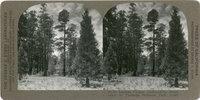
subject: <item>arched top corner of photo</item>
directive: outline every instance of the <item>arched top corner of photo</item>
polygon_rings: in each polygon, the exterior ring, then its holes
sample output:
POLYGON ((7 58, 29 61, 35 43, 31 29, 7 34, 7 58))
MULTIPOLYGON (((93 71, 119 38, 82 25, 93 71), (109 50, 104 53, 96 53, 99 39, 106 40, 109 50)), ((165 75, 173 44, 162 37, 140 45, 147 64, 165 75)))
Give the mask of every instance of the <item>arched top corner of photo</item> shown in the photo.
POLYGON ((39 15, 41 13, 42 7, 42 6, 45 7, 45 12, 47 13, 54 18, 57 18, 58 17, 58 13, 65 9, 66 10, 69 12, 69 18, 74 18, 81 17, 83 13, 84 13, 86 9, 89 11, 89 16, 91 16, 93 21, 93 19, 102 19, 101 15, 97 10, 92 7, 91 6, 79 3, 74 3, 68 2, 70 3, 66 2, 68 3, 62 2, 58 2, 60 3, 48 3, 38 4, 28 7, 25 11, 24 10, 20 16, 23 14, 32 12, 34 11, 37 14, 35 15, 39 15))

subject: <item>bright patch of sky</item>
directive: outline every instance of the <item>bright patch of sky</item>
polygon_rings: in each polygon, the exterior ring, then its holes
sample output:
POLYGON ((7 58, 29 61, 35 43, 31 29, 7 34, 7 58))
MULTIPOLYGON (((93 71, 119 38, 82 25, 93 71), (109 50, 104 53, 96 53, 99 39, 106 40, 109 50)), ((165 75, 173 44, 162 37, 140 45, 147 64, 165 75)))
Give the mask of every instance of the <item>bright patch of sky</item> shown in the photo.
MULTIPOLYGON (((69 22, 68 22, 66 27, 73 23, 74 24, 77 26, 76 30, 78 38, 80 35, 79 36, 80 28, 80 23, 83 19, 82 18, 82 14, 83 14, 85 9, 87 8, 89 11, 89 15, 91 16, 92 20, 92 21, 94 32, 96 35, 95 37, 99 44, 99 49, 102 51, 103 46, 102 41, 103 43, 102 24, 102 18, 98 11, 94 9, 89 6, 81 4, 75 3, 47 3, 47 8, 46 6, 47 11, 46 12, 51 16, 53 16, 54 26, 57 25, 59 25, 58 18, 59 12, 63 10, 64 9, 68 11, 69 13, 69 22)), ((40 10, 41 4, 33 6, 29 8, 28 7, 28 11, 35 10, 38 15, 40 10)), ((54 29, 53 31, 55 32, 56 36, 55 38, 63 37, 63 33, 61 32, 57 32, 59 31, 54 29)), ((55 47, 53 55, 54 54, 58 56, 59 56, 61 52, 57 51, 55 47)))
MULTIPOLYGON (((158 20, 157 25, 160 23, 162 23, 166 25, 165 32, 166 30, 166 36, 168 36, 169 24, 170 20, 171 22, 171 17, 170 15, 173 11, 172 6, 173 8, 173 6, 161 3, 135 3, 136 5, 136 9, 135 13, 138 13, 141 17, 142 15, 143 24, 146 25, 148 24, 147 20, 148 12, 152 10, 153 9, 157 10, 159 15, 159 16, 158 20)), ((185 35, 184 36, 185 40, 188 41, 188 32, 187 21, 185 17, 185 16, 182 11, 179 10, 179 15, 181 19, 180 18, 181 22, 183 31, 185 35)), ((128 14, 129 8, 130 7, 129 3, 127 3, 123 4, 117 5, 117 12, 121 10, 127 11, 126 12, 126 14, 128 14)), ((148 32, 147 30, 143 30, 146 36, 144 37, 148 37, 152 36, 152 33, 148 32)), ((148 55, 149 55, 149 52, 145 51, 144 50, 143 54, 148 55)))

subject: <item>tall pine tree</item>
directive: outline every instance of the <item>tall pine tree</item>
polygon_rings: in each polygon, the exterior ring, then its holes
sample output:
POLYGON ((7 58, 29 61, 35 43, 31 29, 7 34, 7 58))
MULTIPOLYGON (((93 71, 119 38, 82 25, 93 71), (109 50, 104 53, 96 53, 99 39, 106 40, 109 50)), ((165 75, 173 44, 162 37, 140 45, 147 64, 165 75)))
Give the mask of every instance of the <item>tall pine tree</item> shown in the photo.
POLYGON ((89 12, 88 9, 85 9, 85 11, 83 15, 82 16, 83 19, 81 23, 80 37, 78 43, 77 48, 77 52, 76 57, 74 63, 76 67, 76 74, 79 76, 85 77, 86 79, 86 87, 90 87, 89 78, 93 76, 92 75, 96 73, 96 72, 92 71, 94 70, 99 66, 96 66, 100 64, 97 64, 99 59, 98 59, 100 52, 97 46, 98 46, 98 43, 96 39, 95 38, 95 34, 93 28, 93 26, 91 20, 91 16, 89 16, 89 12))
POLYGON ((69 12, 66 10, 64 9, 59 13, 58 20, 60 23, 60 25, 58 25, 54 28, 59 29, 60 32, 64 32, 64 38, 59 38, 64 41, 63 42, 64 55, 63 64, 64 62, 63 67, 63 75, 66 76, 65 67, 65 59, 66 57, 65 56, 66 52, 65 54, 66 48, 66 33, 67 35, 66 26, 67 22, 68 24, 69 18, 69 12))
MULTIPOLYGON (((52 30, 53 26, 53 19, 46 11, 46 9, 47 5, 45 4, 41 4, 40 10, 41 9, 39 17, 39 26, 38 31, 39 31, 37 35, 36 36, 40 35, 40 33, 43 38, 42 39, 42 54, 43 54, 41 58, 42 58, 42 59, 43 65, 42 63, 44 70, 44 76, 47 76, 48 65, 50 54, 51 49, 51 45, 49 45, 53 42, 52 38, 54 37, 53 28, 52 30)), ((37 41, 41 42, 40 39, 37 41)), ((37 47, 36 51, 38 49, 37 47)), ((38 38, 40 38, 39 36, 38 38)))
POLYGON ((147 20, 149 23, 149 25, 146 25, 144 28, 148 29, 149 32, 153 32, 153 36, 148 39, 152 41, 152 42, 148 42, 148 44, 151 44, 152 43, 152 46, 149 47, 152 49, 154 50, 152 50, 153 52, 153 60, 152 71, 152 75, 155 76, 155 71, 154 73, 155 65, 155 39, 156 41, 155 37, 156 33, 154 32, 156 31, 155 28, 155 24, 157 23, 158 19, 158 12, 154 9, 153 9, 148 13, 148 17, 147 20))
POLYGON ((106 53, 108 48, 111 41, 114 41, 114 39, 116 36, 116 30, 117 20, 117 16, 116 7, 114 7, 110 9, 106 14, 103 19, 103 55, 104 57, 106 53))
POLYGON ((165 48, 166 40, 165 27, 166 27, 162 22, 161 25, 160 23, 156 29, 156 39, 155 43, 157 51, 156 52, 156 59, 155 57, 156 61, 155 63, 156 67, 157 76, 159 76, 163 74, 163 71, 161 67, 162 61, 163 57, 164 58, 166 47, 165 48))
POLYGON ((32 49, 34 45, 32 44, 35 42, 34 39, 34 35, 36 32, 37 26, 38 28, 38 22, 37 24, 38 19, 36 17, 36 11, 30 11, 28 14, 27 25, 27 29, 26 27, 27 31, 27 43, 26 41, 27 49, 27 56, 28 60, 27 58, 28 61, 27 61, 29 68, 28 74, 31 75, 33 71, 33 56, 34 50, 32 49))
POLYGON ((175 87, 177 87, 179 86, 178 81, 182 76, 183 71, 188 71, 186 70, 188 66, 187 65, 188 62, 187 57, 188 51, 186 45, 187 47, 187 43, 185 39, 184 38, 184 34, 182 30, 182 26, 180 20, 180 16, 178 14, 178 9, 174 7, 173 9, 173 13, 171 15, 171 21, 169 23, 169 37, 167 43, 166 53, 164 61, 165 66, 166 66, 165 70, 165 74, 168 79, 170 79, 174 78, 175 87))
POLYGON ((113 47, 114 43, 110 42, 109 46, 104 58, 104 64, 103 68, 104 66, 103 71, 109 75, 110 76, 113 74, 117 73, 117 63, 116 54, 114 50, 113 51, 113 47))
POLYGON ((125 32, 127 26, 126 24, 127 20, 125 15, 125 11, 124 10, 120 10, 117 14, 117 23, 115 31, 116 31, 116 37, 113 39, 115 39, 114 43, 115 41, 115 47, 114 49, 116 53, 117 63, 118 73, 117 71, 118 75, 121 75, 122 74, 123 66, 122 66, 124 62, 124 47, 125 41, 124 43, 125 38, 124 40, 124 36, 126 32, 126 30, 125 32))
POLYGON ((26 44, 25 44, 27 40, 26 37, 27 39, 27 32, 26 28, 27 22, 27 11, 25 11, 20 17, 18 25, 18 68, 19 80, 21 80, 22 76, 22 75, 27 73, 27 68, 28 70, 26 59, 25 50, 26 44))
POLYGON ((130 13, 128 17, 129 18, 128 23, 128 30, 130 35, 130 39, 131 38, 129 42, 131 43, 130 48, 131 46, 131 50, 129 50, 130 53, 132 57, 133 61, 132 60, 133 64, 133 76, 137 76, 138 63, 139 58, 142 51, 141 46, 142 46, 144 34, 142 30, 142 23, 143 25, 142 17, 140 16, 136 13, 135 12, 135 6, 137 6, 133 3, 130 3, 130 5, 129 9, 130 9, 129 13, 130 13))
POLYGON ((66 43, 68 47, 68 76, 71 76, 72 74, 72 70, 71 69, 72 63, 75 57, 76 53, 76 48, 77 50, 76 45, 76 30, 75 32, 76 28, 76 25, 74 24, 70 24, 70 25, 66 32, 67 32, 67 38, 66 43))

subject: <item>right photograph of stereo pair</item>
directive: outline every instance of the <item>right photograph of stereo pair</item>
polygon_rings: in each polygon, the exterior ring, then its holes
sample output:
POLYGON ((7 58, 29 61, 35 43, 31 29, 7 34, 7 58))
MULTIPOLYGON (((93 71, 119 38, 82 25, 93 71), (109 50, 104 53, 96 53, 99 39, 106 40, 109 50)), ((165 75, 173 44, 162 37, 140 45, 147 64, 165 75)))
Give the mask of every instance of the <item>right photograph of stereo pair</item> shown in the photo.
POLYGON ((109 81, 106 83, 105 88, 109 90, 115 89, 124 90, 188 90, 188 34, 187 21, 182 11, 175 7, 170 5, 159 3, 127 3, 125 4, 117 5, 109 10, 106 14, 103 19, 103 52, 104 72, 108 78, 109 81))

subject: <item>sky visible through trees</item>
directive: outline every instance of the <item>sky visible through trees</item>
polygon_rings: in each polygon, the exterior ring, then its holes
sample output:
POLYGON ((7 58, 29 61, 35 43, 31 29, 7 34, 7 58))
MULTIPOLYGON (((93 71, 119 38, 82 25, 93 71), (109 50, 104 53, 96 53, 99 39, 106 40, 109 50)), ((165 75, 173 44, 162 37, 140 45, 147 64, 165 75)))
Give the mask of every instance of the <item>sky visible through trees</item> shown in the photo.
MULTIPOLYGON (((159 3, 134 3, 137 5, 136 10, 135 12, 139 14, 137 15, 142 15, 143 24, 146 25, 148 24, 147 20, 147 16, 148 12, 152 9, 156 9, 158 11, 159 15, 158 20, 159 18, 159 22, 165 24, 166 26, 165 31, 168 30, 169 30, 169 22, 171 19, 169 15, 171 14, 173 10, 172 9, 173 6, 165 4, 159 3)), ((181 10, 179 13, 181 21, 181 23, 183 27, 183 32, 185 33, 184 38, 185 38, 187 42, 188 40, 188 30, 187 21, 185 16, 181 10)), ((122 4, 115 6, 117 7, 117 11, 124 10, 127 12, 129 11, 129 3, 124 3, 126 4, 122 4)), ((151 34, 150 33, 149 35, 147 30, 143 30, 146 34, 145 38, 146 37, 150 37, 151 34)), ((148 52, 144 52, 145 56, 146 55, 150 54, 148 52)), ((168 35, 167 33, 166 35, 168 35)))
MULTIPOLYGON (((77 28, 78 26, 77 30, 80 30, 80 27, 78 23, 80 23, 81 19, 81 11, 82 13, 84 8, 87 8, 92 11, 90 11, 90 16, 92 16, 92 22, 95 28, 94 29, 95 33, 97 34, 96 37, 99 42, 100 47, 99 45, 100 51, 103 46, 102 42, 103 40, 101 37, 103 31, 102 30, 102 24, 101 15, 96 10, 91 8, 91 7, 83 5, 83 4, 68 3, 62 4, 64 3, 47 3, 47 12, 51 15, 53 16, 54 23, 56 26, 59 22, 57 20, 58 16, 57 12, 62 11, 60 10, 65 9, 69 11, 70 13, 70 22, 68 23, 73 23, 78 25, 77 28)), ((169 16, 172 11, 172 8, 173 6, 165 4, 159 3, 134 3, 137 5, 136 9, 136 13, 138 13, 138 15, 142 15, 143 24, 145 25, 148 24, 147 20, 147 14, 151 9, 156 8, 156 9, 159 13, 159 22, 160 22, 166 25, 165 31, 169 29, 168 21, 169 22, 171 18, 169 16)), ((183 26, 183 32, 185 33, 184 37, 188 42, 188 32, 187 21, 183 12, 179 12, 179 14, 181 18, 181 23, 183 26)), ((115 6, 117 7, 117 11, 124 10, 127 12, 129 11, 129 3, 124 3, 126 4, 122 4, 115 6)), ((41 5, 37 5, 29 8, 28 7, 28 11, 32 10, 39 11, 39 6, 41 5)), ((60 37, 62 36, 57 30, 53 30, 57 33, 57 36, 55 37, 60 37)), ((56 50, 54 54, 59 55, 59 51, 58 53, 56 50)), ((148 52, 144 52, 145 56, 146 55, 150 54, 148 52)), ((150 34, 146 34, 145 38, 150 36, 150 34)), ((146 30, 142 30, 146 33, 148 33, 146 30)))
MULTIPOLYGON (((102 20, 101 16, 98 11, 97 11, 91 7, 86 5, 73 3, 47 3, 47 13, 51 16, 53 16, 54 24, 54 25, 58 25, 59 23, 57 19, 58 19, 58 12, 63 11, 61 10, 65 9, 70 13, 69 17, 69 21, 66 27, 72 23, 77 25, 76 31, 80 31, 80 23, 82 19, 82 13, 83 13, 85 8, 87 8, 89 10, 89 14, 92 18, 92 23, 94 26, 94 31, 96 34, 95 38, 96 38, 99 43, 99 49, 102 51, 103 46, 102 41, 102 32, 103 34, 102 27, 102 20)), ((38 12, 40 11, 40 5, 36 5, 31 7, 26 11, 36 10, 34 11, 38 12)), ((55 33, 57 34, 56 37, 56 38, 64 36, 61 34, 63 33, 58 32, 58 30, 54 29, 55 33)), ((58 56, 61 53, 55 50, 54 54, 58 56)), ((77 34, 78 36, 80 35, 78 34, 77 34)))

